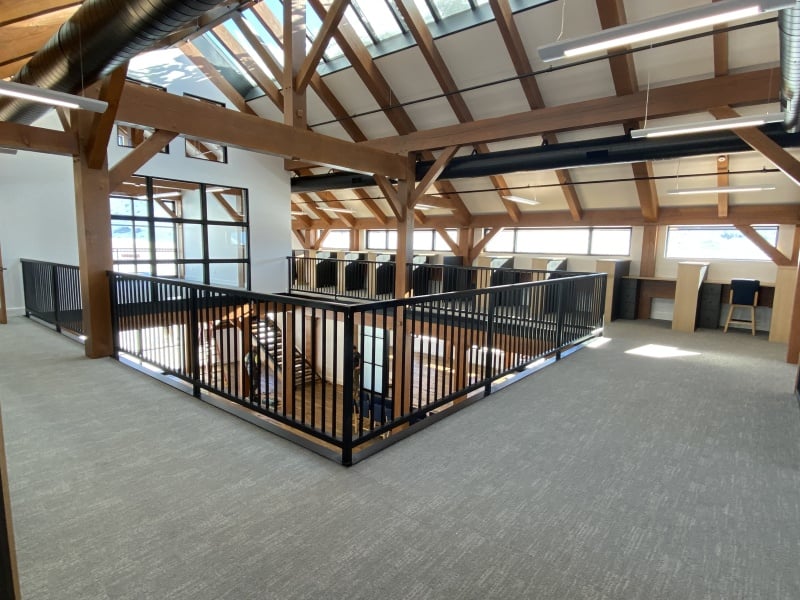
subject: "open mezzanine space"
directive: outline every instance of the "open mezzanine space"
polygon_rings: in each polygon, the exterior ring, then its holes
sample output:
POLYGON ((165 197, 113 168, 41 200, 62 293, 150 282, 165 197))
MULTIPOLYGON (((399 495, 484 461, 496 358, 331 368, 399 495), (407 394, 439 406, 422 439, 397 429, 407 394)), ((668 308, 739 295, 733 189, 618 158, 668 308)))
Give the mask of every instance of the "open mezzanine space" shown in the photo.
POLYGON ((655 321, 613 322, 602 341, 513 385, 347 470, 110 360, 86 360, 79 345, 25 319, 15 318, 0 330, 0 355, 8 463, 23 595, 33 600, 53 598, 390 598, 796 598, 800 592, 797 540, 800 536, 800 420, 790 384, 795 368, 783 362, 781 347, 744 332, 674 332, 655 321))

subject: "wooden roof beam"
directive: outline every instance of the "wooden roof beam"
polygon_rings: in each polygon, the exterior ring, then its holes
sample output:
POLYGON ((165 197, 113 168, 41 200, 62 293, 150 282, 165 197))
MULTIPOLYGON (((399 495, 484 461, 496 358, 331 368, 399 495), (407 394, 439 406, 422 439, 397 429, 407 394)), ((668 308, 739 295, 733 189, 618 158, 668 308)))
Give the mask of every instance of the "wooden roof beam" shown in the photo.
POLYGON ((221 25, 213 29, 212 33, 216 36, 219 41, 230 53, 238 63, 256 82, 262 89, 268 97, 279 110, 283 111, 283 96, 277 86, 268 76, 226 27, 221 25))
POLYGON ((86 154, 87 166, 92 169, 100 169, 106 161, 109 140, 114 127, 119 101, 125 84, 127 72, 127 62, 116 69, 108 76, 104 78, 100 88, 99 99, 107 102, 108 106, 105 112, 94 115, 91 130, 91 134, 87 143, 86 154))
MULTIPOLYGON (((514 21, 512 10, 507 0, 488 0, 501 34, 529 106, 533 110, 545 107, 545 103, 536 79, 531 75, 533 69, 519 31, 514 21)), ((582 214, 582 208, 577 191, 573 185, 569 171, 565 169, 558 169, 554 171, 562 186, 562 190, 569 209, 575 221, 580 221, 582 214)), ((518 221, 520 212, 519 206, 502 199, 513 221, 518 221), (515 206, 512 212, 508 204, 515 206)), ((543 136, 547 143, 557 143, 557 137, 553 134, 547 134, 543 136)))
MULTIPOLYGON (((585 210, 581 226, 625 226, 664 225, 748 225, 761 222, 791 225, 800 225, 800 204, 732 205, 727 218, 719 218, 716 205, 692 206, 660 207, 658 221, 652 224, 645 221, 640 209, 621 209, 585 210)), ((536 211, 523 213, 518 227, 575 227, 570 211, 562 211, 536 211)), ((503 213, 475 214, 470 227, 479 228, 509 227, 507 214, 503 213)), ((396 220, 393 216, 385 226, 374 219, 361 218, 357 220, 356 228, 362 229, 391 227, 396 225, 396 220)), ((433 228, 437 226, 454 227, 452 216, 446 215, 432 215, 427 218, 427 227, 433 228)), ((347 226, 341 220, 333 220, 331 226, 343 228, 347 226)))
POLYGON ((128 82, 125 87, 118 114, 118 120, 122 122, 175 131, 190 137, 280 156, 303 158, 334 168, 399 177, 405 173, 405 158, 391 153, 376 151, 368 147, 306 130, 301 130, 252 115, 241 113, 208 103, 200 102, 128 82))
MULTIPOLYGON (((729 185, 729 157, 726 155, 722 155, 717 158, 717 185, 721 187, 725 187, 729 185)), ((721 191, 718 195, 718 216, 722 218, 727 216, 729 208, 729 194, 721 191)))
POLYGON ((255 112, 249 107, 244 99, 234 87, 227 81, 210 61, 190 42, 186 42, 180 46, 181 51, 190 59, 222 94, 241 112, 246 114, 255 115, 255 112))
MULTIPOLYGON (((746 127, 733 130, 740 138, 771 162, 783 172, 796 184, 800 185, 800 162, 787 151, 772 140, 756 127, 746 127)), ((716 119, 733 118, 740 116, 737 112, 728 106, 719 106, 708 110, 716 119)))
MULTIPOLYGON (((403 135, 374 139, 362 144, 366 146, 402 154, 446 147, 452 145, 472 145, 476 143, 534 136, 547 132, 569 131, 622 123, 645 117, 646 91, 623 96, 611 96, 529 111, 415 132, 403 135)), ((759 104, 773 100, 779 91, 780 79, 778 68, 769 68, 698 81, 671 85, 650 90, 648 113, 650 118, 655 118, 704 111, 710 106, 759 104)))
POLYGON ((25 150, 44 153, 73 156, 77 155, 78 149, 76 137, 70 132, 65 132, 10 122, 0 121, 0 147, 19 150, 25 150))
POLYGON ((344 14, 345 10, 349 4, 349 0, 333 0, 333 2, 328 10, 318 33, 304 61, 300 67, 295 82, 295 89, 298 93, 302 93, 309 84, 314 73, 335 30, 344 14))

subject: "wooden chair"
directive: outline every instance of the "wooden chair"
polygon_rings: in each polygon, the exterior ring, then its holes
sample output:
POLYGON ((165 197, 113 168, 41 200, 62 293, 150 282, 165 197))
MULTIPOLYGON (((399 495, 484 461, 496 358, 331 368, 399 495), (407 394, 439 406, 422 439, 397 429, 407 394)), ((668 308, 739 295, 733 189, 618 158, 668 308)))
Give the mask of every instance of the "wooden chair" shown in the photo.
POLYGON ((755 317, 755 310, 758 300, 758 292, 760 285, 760 281, 752 279, 733 279, 731 282, 731 288, 729 296, 730 307, 724 328, 724 332, 726 333, 731 322, 735 323, 750 324, 753 336, 756 332, 755 317), (750 319, 732 319, 735 308, 740 308, 749 309, 750 315, 750 319))

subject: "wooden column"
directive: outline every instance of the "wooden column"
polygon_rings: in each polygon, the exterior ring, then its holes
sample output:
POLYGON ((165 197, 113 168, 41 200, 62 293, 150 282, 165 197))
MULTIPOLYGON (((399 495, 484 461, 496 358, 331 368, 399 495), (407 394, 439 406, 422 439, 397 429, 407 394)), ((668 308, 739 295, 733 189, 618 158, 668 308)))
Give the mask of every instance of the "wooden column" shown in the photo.
POLYGON ((15 547, 9 490, 2 422, 2 417, 0 413, 0 501, 2 505, 0 513, 0 598, 11 600, 17 600, 21 599, 15 547))
MULTIPOLYGON (((414 221, 413 210, 409 208, 415 185, 413 157, 409 156, 407 160, 406 176, 397 183, 397 206, 399 214, 398 222, 395 279, 395 297, 400 298, 407 296, 410 287, 410 274, 406 265, 413 258, 413 243, 414 221)), ((394 359, 393 382, 393 408, 395 417, 409 413, 411 409, 411 392, 413 376, 412 370, 414 346, 413 341, 413 324, 406 321, 405 309, 399 307, 396 314, 395 336, 393 349, 394 359)))
POLYGON ((92 117, 85 114, 73 114, 73 128, 79 139, 79 153, 73 160, 81 289, 83 308, 83 324, 86 337, 85 356, 92 358, 111 356, 113 352, 109 284, 107 274, 113 268, 112 257, 111 228, 107 161, 104 160, 100 168, 94 170, 88 166, 87 148, 92 131, 92 117))
POLYGON ((284 51, 283 95, 284 101, 284 123, 303 130, 307 129, 306 99, 305 92, 298 92, 296 83, 298 73, 304 62, 306 54, 306 0, 285 0, 283 4, 284 8, 284 29, 283 33, 284 51))
POLYGON ((412 261, 413 253, 414 214, 410 206, 415 185, 414 161, 413 157, 409 155, 406 162, 406 176, 398 181, 396 193, 398 220, 395 280, 395 297, 400 298, 405 297, 410 288, 409 274, 406 264, 412 261))
POLYGON ((707 274, 708 263, 690 262, 683 262, 678 264, 678 274, 675 293, 674 310, 672 324, 672 329, 691 333, 695 331, 700 287, 707 274))
POLYGON ((656 262, 658 251, 659 225, 645 225, 643 228, 642 251, 639 276, 644 277, 655 277, 656 262))

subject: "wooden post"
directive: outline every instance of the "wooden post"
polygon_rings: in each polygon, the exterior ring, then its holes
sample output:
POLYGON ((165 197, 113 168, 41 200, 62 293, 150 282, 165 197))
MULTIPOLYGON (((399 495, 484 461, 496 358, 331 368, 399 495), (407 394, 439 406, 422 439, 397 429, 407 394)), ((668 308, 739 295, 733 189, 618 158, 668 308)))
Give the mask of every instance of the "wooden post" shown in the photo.
POLYGON ((639 277, 655 277, 658 243, 659 225, 648 224, 643 226, 642 250, 639 277))
POLYGON ((8 477, 2 423, 2 416, 0 413, 0 502, 2 506, 0 513, 0 597, 9 600, 17 600, 21 599, 11 511, 11 502, 9 492, 8 477))
POLYGON ((83 308, 83 320, 84 332, 87 337, 85 344, 85 355, 91 359, 113 355, 110 296, 107 272, 113 269, 112 255, 111 228, 107 161, 98 169, 92 169, 88 166, 87 147, 91 132, 92 116, 73 114, 73 126, 79 139, 79 155, 73 158, 81 289, 83 308))

